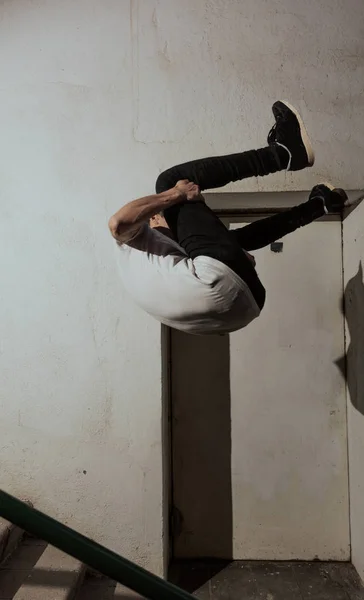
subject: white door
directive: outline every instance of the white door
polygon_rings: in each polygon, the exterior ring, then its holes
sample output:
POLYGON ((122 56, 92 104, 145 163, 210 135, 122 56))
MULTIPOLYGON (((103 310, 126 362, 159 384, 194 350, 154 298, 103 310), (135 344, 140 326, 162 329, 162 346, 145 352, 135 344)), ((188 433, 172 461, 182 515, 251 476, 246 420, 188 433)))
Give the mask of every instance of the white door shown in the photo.
POLYGON ((283 238, 283 251, 276 253, 269 247, 255 252, 258 272, 267 291, 266 305, 260 317, 246 328, 229 336, 195 337, 173 331, 171 348, 172 370, 172 443, 174 527, 173 551, 175 557, 215 557, 241 559, 330 559, 345 560, 349 559, 349 523, 345 387, 343 378, 335 363, 344 353, 343 316, 341 312, 342 279, 341 223, 337 221, 319 221, 283 238))

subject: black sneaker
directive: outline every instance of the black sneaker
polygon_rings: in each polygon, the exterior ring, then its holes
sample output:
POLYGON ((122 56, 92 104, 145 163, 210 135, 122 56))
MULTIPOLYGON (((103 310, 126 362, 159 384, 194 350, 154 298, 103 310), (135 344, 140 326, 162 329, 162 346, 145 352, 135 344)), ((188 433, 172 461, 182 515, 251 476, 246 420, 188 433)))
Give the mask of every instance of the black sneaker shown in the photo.
POLYGON ((338 213, 342 211, 348 198, 346 193, 343 189, 339 188, 335 188, 329 183, 321 183, 313 188, 310 194, 309 199, 319 198, 323 201, 324 209, 326 214, 331 213, 338 213))
POLYGON ((301 116, 295 108, 287 102, 278 101, 274 103, 272 109, 276 122, 272 128, 268 135, 268 144, 275 143, 285 148, 288 152, 289 158, 287 170, 294 171, 300 170, 314 165, 314 152, 308 135, 301 116))

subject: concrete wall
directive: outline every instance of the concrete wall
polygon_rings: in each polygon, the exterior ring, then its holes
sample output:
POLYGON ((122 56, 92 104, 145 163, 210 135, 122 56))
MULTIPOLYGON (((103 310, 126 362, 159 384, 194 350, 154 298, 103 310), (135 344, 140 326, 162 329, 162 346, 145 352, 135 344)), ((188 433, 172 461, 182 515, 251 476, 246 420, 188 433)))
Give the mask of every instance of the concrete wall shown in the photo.
MULTIPOLYGON (((344 237, 344 265, 347 361, 348 419, 349 447, 350 492, 352 560, 364 580, 364 435, 364 288, 363 275, 364 253, 364 233, 362 224, 364 219, 364 203, 350 213, 344 221, 343 231, 344 237)), ((346 366, 341 364, 341 369, 346 366)))
POLYGON ((264 143, 271 122, 270 103, 279 97, 288 97, 300 106, 316 141, 318 159, 315 169, 295 176, 282 174, 263 181, 251 180, 235 188, 242 190, 308 189, 316 180, 333 176, 346 186, 358 187, 364 155, 362 129, 364 108, 360 99, 362 75, 362 10, 356 0, 321 0, 307 7, 297 0, 256 1, 224 0, 77 0, 4 0, 0 5, 0 184, 2 286, 0 295, 1 325, 1 485, 17 494, 28 495, 36 505, 155 570, 162 572, 162 510, 161 347, 160 328, 131 304, 120 289, 106 225, 109 214, 132 197, 151 191, 156 174, 171 163, 210 153, 232 152, 264 143))
POLYGON ((121 2, 52 2, 2 2, 0 7, 1 73, 0 95, 1 293, 0 487, 30 498, 35 505, 161 574, 163 550, 161 419, 162 384, 160 326, 136 309, 124 294, 117 278, 112 242, 107 229, 107 219, 118 206, 134 195, 150 190, 159 163, 152 150, 133 140, 129 3, 121 2))

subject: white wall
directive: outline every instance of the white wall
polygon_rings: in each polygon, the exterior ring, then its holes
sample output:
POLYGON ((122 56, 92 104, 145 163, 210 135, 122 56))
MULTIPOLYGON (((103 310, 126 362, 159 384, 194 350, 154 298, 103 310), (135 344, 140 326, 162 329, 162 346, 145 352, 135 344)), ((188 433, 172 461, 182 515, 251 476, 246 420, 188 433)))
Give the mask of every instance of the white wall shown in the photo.
POLYGON ((344 186, 359 187, 364 154, 362 128, 364 107, 360 100, 362 73, 362 10, 356 0, 321 0, 307 7, 297 0, 249 0, 241 4, 240 0, 159 0, 4 0, 0 5, 0 204, 2 280, 1 293, 1 485, 17 494, 28 495, 36 505, 155 570, 162 571, 161 343, 159 327, 130 304, 118 285, 106 223, 108 216, 128 198, 151 191, 157 173, 172 163, 209 153, 231 152, 263 143, 271 121, 270 104, 279 97, 288 97, 300 106, 316 142, 318 158, 314 170, 296 175, 282 174, 263 181, 251 180, 235 188, 242 190, 308 189, 316 180, 333 176, 344 186))
POLYGON ((364 417, 364 287, 363 276, 364 254, 364 233, 363 229, 364 213, 364 203, 350 213, 344 221, 343 231, 344 237, 344 263, 346 327, 348 411, 350 491, 352 560, 362 578, 364 579, 364 417))
POLYGON ((154 176, 159 166, 149 147, 133 142, 129 4, 122 2, 85 2, 4 2, 0 8, 1 82, 0 86, 1 176, 1 376, 0 485, 13 493, 29 497, 35 505, 156 571, 162 573, 162 499, 160 327, 134 307, 125 296, 117 280, 112 243, 107 228, 107 218, 124 201, 151 188, 153 179, 144 175, 143 168, 154 176))

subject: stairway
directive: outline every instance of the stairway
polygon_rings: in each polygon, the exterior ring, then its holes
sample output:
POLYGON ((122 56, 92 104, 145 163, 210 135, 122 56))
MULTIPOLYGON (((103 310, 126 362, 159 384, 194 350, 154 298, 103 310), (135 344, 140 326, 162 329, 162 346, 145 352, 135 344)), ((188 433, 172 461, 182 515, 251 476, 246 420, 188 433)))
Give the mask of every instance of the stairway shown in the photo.
MULTIPOLYGON (((187 590, 201 600, 364 600, 364 589, 353 566, 349 563, 242 561, 226 562, 181 562, 175 564, 170 573, 173 582, 187 590)), ((89 571, 82 563, 44 542, 29 536, 22 531, 0 518, 0 600, 142 600, 140 596, 109 579, 89 571)))
POLYGON ((118 584, 108 579, 88 571, 84 565, 75 559, 42 541, 32 538, 0 517, 0 600, 141 600, 140 596, 118 584))

